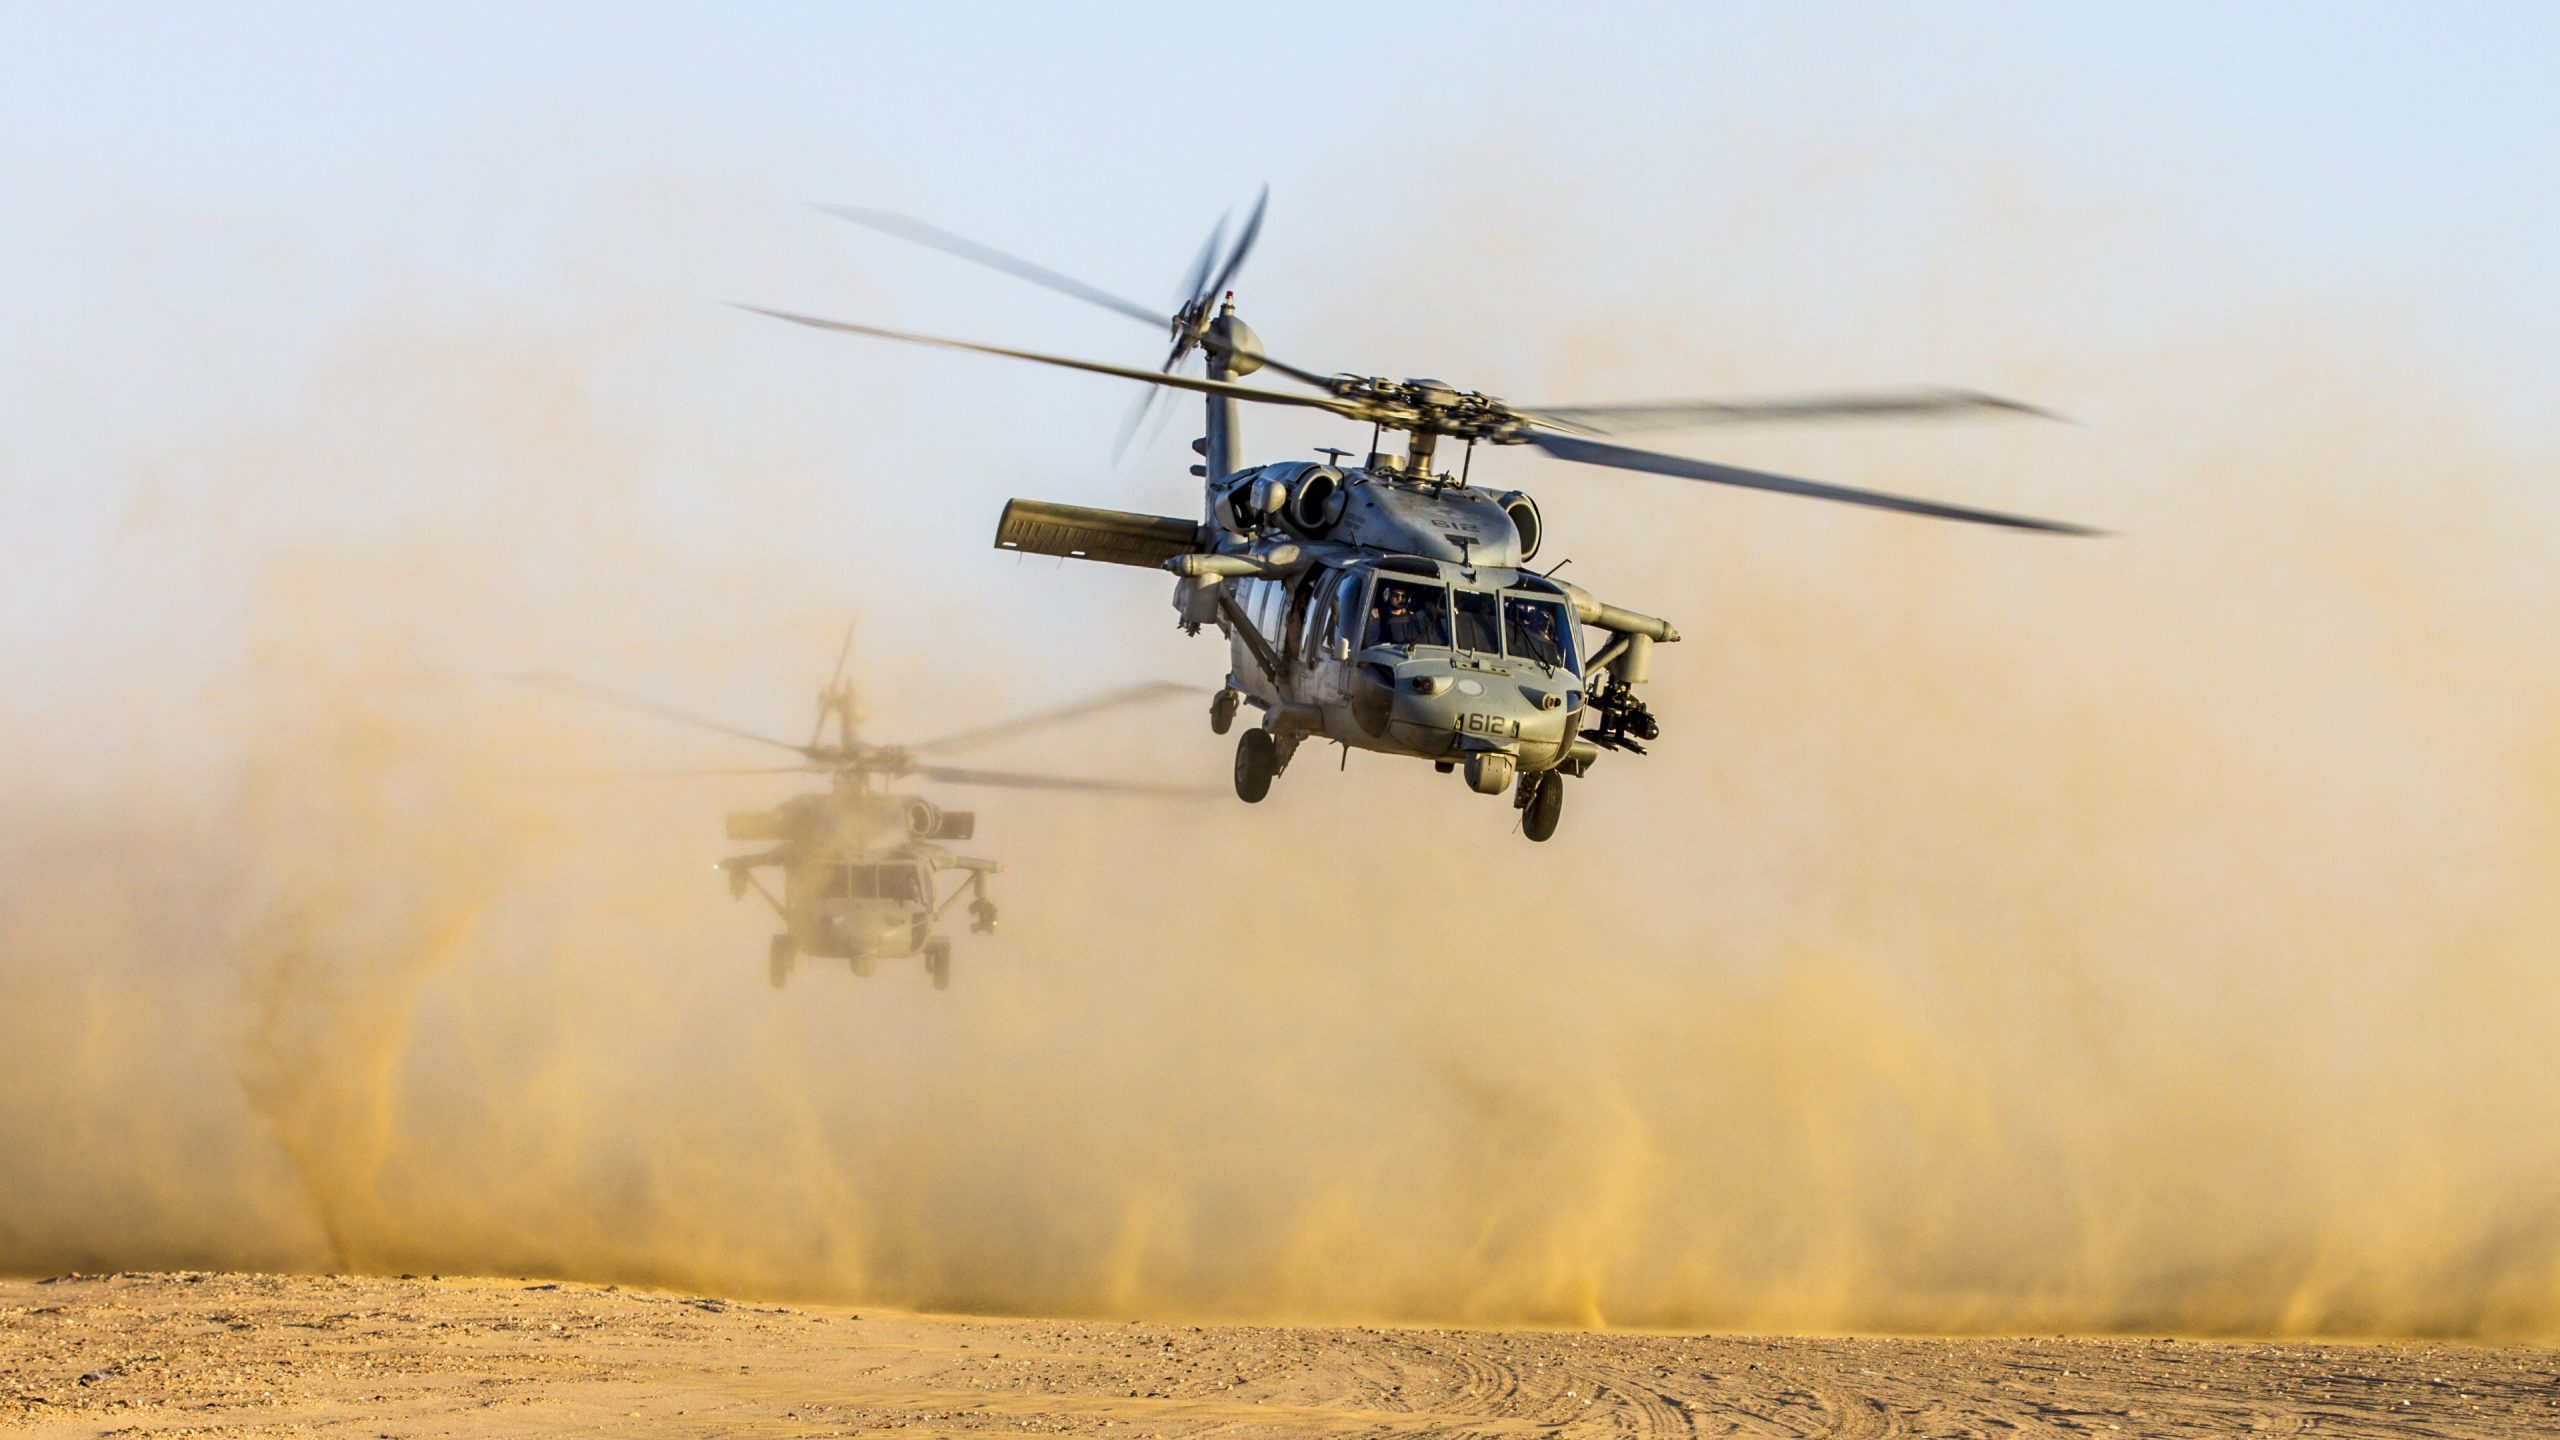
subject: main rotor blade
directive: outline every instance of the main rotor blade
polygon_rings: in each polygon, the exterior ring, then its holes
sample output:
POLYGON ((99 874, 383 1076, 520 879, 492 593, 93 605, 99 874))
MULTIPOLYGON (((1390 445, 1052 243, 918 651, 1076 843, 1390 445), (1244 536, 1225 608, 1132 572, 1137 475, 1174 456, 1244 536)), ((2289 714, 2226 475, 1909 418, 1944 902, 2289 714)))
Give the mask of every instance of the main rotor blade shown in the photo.
MULTIPOLYGON (((1151 307, 1120 297, 1067 275, 915 219, 889 211, 820 204, 813 207, 821 212, 976 263, 1161 328, 1167 317, 1151 307)), ((1205 257, 1199 269, 1206 271, 1205 257)))
POLYGON ((619 772, 623 778, 662 779, 828 773, 829 767, 817 763, 793 766, 749 767, 729 767, 659 770, 634 770, 619 772))
POLYGON ((523 683, 559 690, 599 702, 790 751, 796 754, 809 755, 811 748, 785 740, 740 729, 721 722, 674 709, 655 702, 561 675, 544 673, 518 676, 523 683))
POLYGON ((949 349, 1017 359, 1202 393, 1228 396, 1240 400, 1321 409, 1353 419, 1365 418, 1363 407, 1328 396, 1302 396, 1240 384, 1032 352, 822 318, 739 303, 736 308, 811 327, 949 349))
POLYGON ((2107 533, 2080 525, 1942 504, 1937 502, 1823 483, 1565 436, 1529 434, 1524 441, 1553 456, 1570 461, 1872 507, 1937 518, 2045 532, 2093 536, 2107 533))
POLYGON ((1976 391, 1940 388, 1866 394, 1788 397, 1751 401, 1678 400, 1627 404, 1518 407, 1518 413, 1538 424, 1589 434, 1629 434, 1686 427, 1743 423, 1780 423, 1832 419, 1893 419, 1988 411, 2059 420, 2066 418, 2040 407, 1976 391))
POLYGON ((1215 792, 1202 787, 1174 786, 940 766, 919 766, 911 773, 945 784, 1051 791, 1125 794, 1177 798, 1200 798, 1215 792))
POLYGON ((1193 686, 1165 681, 1139 683, 1038 712, 953 733, 907 747, 913 751, 949 753, 976 748, 1025 733, 1111 710, 1177 695, 1198 693, 1193 686))

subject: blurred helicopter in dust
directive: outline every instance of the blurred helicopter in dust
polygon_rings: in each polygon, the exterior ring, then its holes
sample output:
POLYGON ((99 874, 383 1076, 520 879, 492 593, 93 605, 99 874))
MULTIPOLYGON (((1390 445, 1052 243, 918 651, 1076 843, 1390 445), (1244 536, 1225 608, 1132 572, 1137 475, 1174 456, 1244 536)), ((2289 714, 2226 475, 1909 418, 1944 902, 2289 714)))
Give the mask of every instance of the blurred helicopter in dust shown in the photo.
POLYGON ((769 980, 782 987, 803 957, 845 960, 855 976, 872 976, 880 960, 920 957, 937 990, 949 987, 953 943, 938 927, 965 898, 971 934, 993 934, 999 916, 987 883, 1002 865, 949 848, 974 836, 975 812, 948 808, 897 788, 911 779, 958 786, 1182 798, 1202 793, 1182 787, 950 765, 936 759, 1128 706, 1200 691, 1166 681, 1123 686, 1076 702, 903 745, 870 742, 858 733, 869 716, 845 672, 853 637, 849 631, 831 677, 817 697, 817 719, 806 743, 767 736, 566 677, 529 676, 536 683, 615 706, 793 752, 801 761, 790 765, 655 772, 675 776, 821 774, 828 788, 792 797, 768 809, 728 812, 725 832, 732 841, 765 843, 765 848, 719 860, 734 899, 755 891, 782 922, 769 947, 769 980), (765 879, 767 871, 778 874, 779 894, 765 879))

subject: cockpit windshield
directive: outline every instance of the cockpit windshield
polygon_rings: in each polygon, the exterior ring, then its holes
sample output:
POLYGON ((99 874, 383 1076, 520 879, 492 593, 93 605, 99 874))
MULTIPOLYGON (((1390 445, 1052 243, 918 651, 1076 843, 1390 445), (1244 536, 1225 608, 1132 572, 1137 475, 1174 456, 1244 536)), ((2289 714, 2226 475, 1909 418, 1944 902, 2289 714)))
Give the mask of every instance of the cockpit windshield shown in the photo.
POLYGON ((1461 590, 1454 593, 1454 609, 1456 649, 1499 656, 1501 639, 1496 596, 1489 592, 1461 590))
POLYGON ((1567 670, 1574 669, 1570 624, 1562 601, 1507 594, 1502 601, 1505 634, 1509 656, 1567 670))
POLYGON ((1372 592, 1369 622, 1363 646, 1446 646, 1450 644, 1448 591, 1443 584, 1380 575, 1372 592))
POLYGON ((881 899, 919 903, 923 898, 918 872, 908 864, 855 864, 839 868, 831 874, 822 898, 868 900, 881 899))

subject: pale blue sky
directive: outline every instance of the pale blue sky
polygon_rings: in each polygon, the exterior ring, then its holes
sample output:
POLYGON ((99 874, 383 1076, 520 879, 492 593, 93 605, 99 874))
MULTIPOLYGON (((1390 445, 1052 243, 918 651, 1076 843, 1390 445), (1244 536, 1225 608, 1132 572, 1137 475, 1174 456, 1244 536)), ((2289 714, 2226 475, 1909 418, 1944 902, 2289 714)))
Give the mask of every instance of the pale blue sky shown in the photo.
MULTIPOLYGON (((2082 342, 2127 349, 2275 306, 2344 307, 2389 350, 2487 411, 2539 426, 2560 352, 2560 104, 2549 76, 2560 12, 2542 6, 1293 6, 1240 15, 1194 6, 231 6, 7 5, 0 59, 0 389, 13 516, 0 538, 10 655, 38 664, 28 637, 64 608, 135 603, 113 543, 143 488, 189 485, 181 455, 294 418, 373 327, 669 325, 578 361, 605 409, 684 432, 638 442, 661 523, 716 544, 771 535, 774 515, 728 504, 697 462, 733 444, 825 468, 858 456, 939 470, 934 504, 902 491, 864 512, 912 538, 890 569, 977 561, 989 505, 1037 480, 1058 497, 1180 509, 1179 434, 1159 436, 1154 469, 1112 471, 1104 451, 1127 396, 1111 386, 763 331, 715 306, 740 297, 1133 359, 1148 342, 1099 317, 828 224, 796 207, 810 198, 895 205, 1150 298, 1169 288, 1211 217, 1270 181, 1276 202, 1248 304, 1274 348, 1320 365, 1433 371, 1523 397, 1934 380, 2029 388, 2109 429, 2111 394, 2044 391, 2082 342), (1639 312, 1702 352, 1654 371, 1610 359, 1604 317, 1639 312), (1013 423, 991 434, 968 385, 993 385, 1013 423), (894 397, 897 414, 845 418, 852 397, 894 397)), ((371 500, 276 493, 261 529, 357 522, 371 500)), ((2068 491, 2020 488, 1985 496, 2061 509, 2068 491)), ((823 556, 831 519, 789 537, 823 556)), ((1321 434, 1273 420, 1292 448, 1321 434)))

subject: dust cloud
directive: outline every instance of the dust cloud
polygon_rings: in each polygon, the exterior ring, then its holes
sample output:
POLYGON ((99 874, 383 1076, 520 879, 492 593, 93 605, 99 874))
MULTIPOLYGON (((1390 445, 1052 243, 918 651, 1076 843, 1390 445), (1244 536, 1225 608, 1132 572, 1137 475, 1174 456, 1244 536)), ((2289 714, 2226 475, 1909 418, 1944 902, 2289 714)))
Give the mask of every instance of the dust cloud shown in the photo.
MULTIPOLYGON (((816 965, 779 993, 762 980, 765 923, 714 876, 720 811, 789 793, 762 780, 595 784, 602 769, 760 758, 505 684, 511 670, 561 668, 788 734, 850 608, 889 734, 1055 696, 991 676, 1065 674, 1004 615, 974 611, 966 563, 932 599, 845 571, 775 571, 742 536, 686 527, 633 476, 652 446, 717 442, 599 414, 579 377, 621 334, 562 329, 509 344, 404 334, 318 380, 306 407, 187 463, 214 483, 162 498, 114 554, 193 660, 15 712, 0 881, 0 1271, 193 1266, 538 1274, 930 1308, 1093 1315, 1859 1330, 2549 1336, 2560 1332, 2560 884, 2560 612, 2547 449, 2301 337, 2052 357, 2056 392, 2127 398, 2091 432, 1752 437, 1717 454, 2119 524, 2124 539, 2075 545, 1528 470, 1580 580, 1687 632, 1657 667, 1664 742, 1578 785, 1556 844, 1523 844, 1506 809, 1417 768, 1309 749, 1260 810, 986 796, 977 850, 1004 859, 1005 933, 963 943, 949 994, 894 966, 866 983, 816 965), (2223 409, 2197 377, 2284 376, 2223 409), (304 497, 352 486, 372 502, 304 519, 304 497)), ((1004 762, 1223 781, 1227 753, 1186 706, 1019 747, 1004 762)), ((767 525, 845 474, 815 463, 727 493, 767 525)), ((1166 624, 1160 587, 1134 576, 1086 634, 1166 624)))

